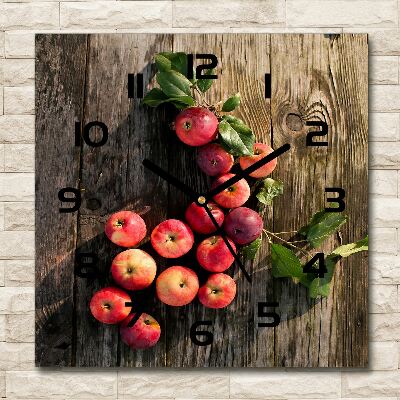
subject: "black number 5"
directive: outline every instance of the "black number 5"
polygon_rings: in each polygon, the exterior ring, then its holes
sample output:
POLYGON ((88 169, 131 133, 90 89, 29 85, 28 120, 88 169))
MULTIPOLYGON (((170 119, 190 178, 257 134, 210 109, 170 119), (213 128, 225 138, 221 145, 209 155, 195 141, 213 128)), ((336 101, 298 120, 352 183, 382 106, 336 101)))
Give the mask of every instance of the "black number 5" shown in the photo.
POLYGON ((190 333, 190 337, 193 343, 199 346, 206 346, 212 344, 213 340, 213 333, 208 331, 200 330, 196 330, 199 326, 204 325, 209 326, 213 325, 211 321, 197 321, 191 326, 190 333), (204 336, 205 338, 206 339, 200 341, 197 337, 198 336, 204 336))
POLYGON ((74 188, 69 187, 61 189, 58 193, 58 197, 61 202, 65 202, 74 203, 76 204, 72 207, 68 208, 64 208, 60 207, 59 210, 60 213, 68 213, 78 211, 81 205, 81 194, 79 190, 74 188), (75 196, 73 197, 66 197, 65 194, 67 193, 71 193, 75 196))
POLYGON ((276 302, 259 302, 258 305, 258 317, 261 318, 269 318, 273 320, 270 322, 260 322, 258 323, 258 327, 274 327, 279 325, 280 321, 280 316, 275 312, 268 311, 265 309, 272 307, 278 307, 280 303, 276 302))

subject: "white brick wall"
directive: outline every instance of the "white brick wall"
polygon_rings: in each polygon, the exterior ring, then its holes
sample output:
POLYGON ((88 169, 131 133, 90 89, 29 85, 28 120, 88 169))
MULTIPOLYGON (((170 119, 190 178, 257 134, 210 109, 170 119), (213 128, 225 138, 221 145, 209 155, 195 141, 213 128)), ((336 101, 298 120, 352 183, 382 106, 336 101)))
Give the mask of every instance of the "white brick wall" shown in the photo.
POLYGON ((216 399, 312 399, 366 398, 373 400, 395 400, 400 398, 400 263, 398 233, 400 225, 400 104, 399 61, 400 51, 399 2, 395 0, 151 0, 123 1, 107 0, 69 1, 3 0, 0 4, 0 396, 12 399, 173 399, 211 398, 216 399), (33 215, 34 185, 34 32, 126 31, 161 32, 201 31, 294 32, 368 32, 370 36, 370 176, 371 209, 370 306, 370 371, 254 370, 115 370, 107 371, 73 370, 51 371, 35 369, 33 365, 34 321, 34 219, 33 215))

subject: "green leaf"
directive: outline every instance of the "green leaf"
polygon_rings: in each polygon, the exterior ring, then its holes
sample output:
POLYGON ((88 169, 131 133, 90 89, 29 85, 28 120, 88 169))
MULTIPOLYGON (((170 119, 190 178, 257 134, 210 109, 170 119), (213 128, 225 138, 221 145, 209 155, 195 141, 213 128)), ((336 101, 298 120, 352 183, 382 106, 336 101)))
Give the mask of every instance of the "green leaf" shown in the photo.
POLYGON ((299 259, 291 250, 284 246, 279 244, 273 244, 272 242, 271 247, 272 269, 272 273, 275 278, 282 278, 286 277, 297 278, 297 280, 303 278, 303 273, 301 263, 299 259))
POLYGON ((257 252, 261 246, 262 242, 263 241, 259 238, 249 244, 245 246, 241 249, 243 255, 245 259, 250 260, 254 260, 256 256, 257 252))
POLYGON ((326 283, 322 283, 323 279, 316 277, 311 283, 309 287, 309 296, 314 299, 320 296, 324 297, 328 297, 330 292, 330 282, 326 283))
POLYGON ((224 103, 222 107, 222 111, 225 112, 230 112, 232 111, 240 105, 240 93, 238 93, 233 96, 227 99, 224 103))
POLYGON ((357 242, 344 245, 341 246, 333 250, 332 254, 337 255, 343 257, 347 257, 355 253, 368 250, 368 234, 365 238, 357 242))
POLYGON ((282 182, 278 180, 275 180, 271 178, 267 178, 262 181, 261 189, 260 187, 260 189, 256 196, 258 200, 262 203, 266 205, 272 205, 272 202, 273 198, 283 193, 283 188, 284 186, 282 182))
POLYGON ((185 76, 180 73, 176 71, 172 71, 160 72, 156 74, 156 79, 160 86, 162 91, 169 97, 173 98, 177 98, 181 96, 191 96, 191 89, 190 91, 191 84, 189 80, 185 76))
POLYGON ((183 52, 162 52, 157 54, 155 58, 157 67, 159 66, 157 62, 159 59, 161 62, 161 66, 164 69, 157 69, 161 72, 172 70, 176 71, 180 73, 185 76, 187 76, 188 69, 187 64, 187 54, 183 52), (169 67, 167 69, 164 67, 169 67))
POLYGON ((227 151, 234 156, 251 155, 253 154, 253 150, 255 139, 254 135, 250 128, 245 125, 240 119, 234 117, 229 116, 228 115, 226 119, 224 116, 218 126, 220 143, 225 149, 227 151))
POLYGON ((184 108, 195 105, 194 99, 190 96, 169 97, 164 94, 159 88, 154 88, 148 92, 143 99, 143 103, 151 107, 156 107, 164 103, 171 103, 175 105, 178 109, 184 108))
POLYGON ((341 214, 337 212, 327 212, 323 210, 316 213, 312 218, 309 224, 299 230, 299 233, 306 237, 311 246, 315 248, 319 246, 331 235, 340 228, 343 224, 347 222, 347 216, 341 214))
MULTIPOLYGON (((215 80, 216 79, 197 79, 197 86, 202 93, 204 93, 211 88, 212 85, 215 80)), ((208 69, 204 75, 211 75, 215 74, 215 70, 214 69, 210 69, 209 71, 208 69)))
POLYGON ((163 93, 161 89, 157 88, 153 88, 147 93, 143 99, 143 103, 151 107, 156 107, 161 104, 167 101, 168 101, 168 96, 167 96, 163 93))
POLYGON ((340 260, 341 256, 331 255, 326 256, 325 263, 327 270, 323 278, 315 277, 309 285, 309 296, 312 298, 316 298, 321 296, 324 297, 328 297, 330 292, 330 285, 335 269, 336 264, 340 260))
POLYGON ((155 56, 155 61, 157 69, 160 72, 170 71, 172 67, 172 64, 170 59, 165 56, 161 53, 155 56))

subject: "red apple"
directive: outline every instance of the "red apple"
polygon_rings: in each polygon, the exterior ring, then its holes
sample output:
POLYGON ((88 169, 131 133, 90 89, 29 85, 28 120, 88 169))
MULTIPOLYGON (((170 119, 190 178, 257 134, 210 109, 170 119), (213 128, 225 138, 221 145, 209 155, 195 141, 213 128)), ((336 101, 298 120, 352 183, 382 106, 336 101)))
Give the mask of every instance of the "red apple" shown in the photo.
POLYGON ((137 214, 131 211, 121 211, 111 215, 107 221, 105 227, 105 232, 108 238, 114 243, 123 247, 129 247, 136 246, 139 242, 143 240, 146 235, 146 225, 143 219, 137 214))
MULTIPOLYGON (((198 245, 196 255, 198 261, 201 266, 207 270, 213 272, 223 272, 231 266, 235 259, 228 247, 221 236, 213 236, 204 240, 198 245)), ((236 248, 233 242, 228 238, 229 243, 236 253, 236 248)))
POLYGON ((156 281, 156 290, 158 298, 164 303, 171 306, 182 306, 188 304, 196 297, 199 287, 199 281, 195 272, 188 268, 181 266, 173 266, 163 271, 158 277, 156 281))
MULTIPOLYGON (((261 143, 254 143, 254 155, 248 156, 244 156, 240 157, 239 162, 242 169, 244 170, 274 151, 269 145, 261 143)), ((248 174, 252 177, 257 178, 262 178, 272 173, 275 168, 277 164, 277 160, 276 158, 271 161, 267 163, 250 174, 248 174)))
POLYGON ((175 129, 177 135, 181 141, 190 146, 201 146, 206 144, 215 139, 217 134, 218 120, 214 114, 206 108, 198 107, 192 107, 182 110, 177 116, 175 120, 175 129))
MULTIPOLYGON (((250 187, 245 179, 241 179, 241 180, 214 196, 214 201, 219 205, 225 208, 234 208, 238 207, 242 205, 249 199, 250 195, 250 187)), ((228 173, 217 178, 212 184, 212 190, 229 179, 235 176, 234 174, 228 173)))
POLYGON ((189 226, 180 220, 172 219, 168 219, 155 227, 151 235, 151 244, 158 254, 166 258, 178 258, 189 252, 193 245, 194 241, 194 236, 189 226))
POLYGON ((152 347, 158 342, 161 334, 161 329, 159 324, 153 317, 149 315, 144 313, 140 316, 138 320, 132 327, 128 327, 129 322, 134 318, 135 314, 133 313, 121 322, 120 327, 120 332, 122 341, 126 344, 133 349, 144 349, 152 347))
POLYGON ((108 287, 101 289, 94 294, 90 302, 90 309, 92 314, 97 320, 106 324, 115 324, 120 322, 128 316, 131 310, 131 306, 125 306, 125 302, 129 302, 132 300, 127 293, 120 289, 113 287, 108 287))
POLYGON ((156 275, 157 267, 153 258, 147 253, 139 249, 129 249, 118 254, 112 262, 111 271, 113 278, 117 284, 128 290, 141 290, 149 286, 153 281, 156 275))
MULTIPOLYGON (((213 222, 210 218, 204 207, 200 206, 193 202, 187 209, 185 213, 185 218, 192 230, 198 233, 203 234, 209 234, 215 232, 216 228, 213 222)), ((219 226, 222 226, 224 219, 224 213, 216 204, 212 203, 208 203, 207 206, 211 212, 219 226)))
POLYGON ((229 212, 224 221, 224 230, 233 241, 238 244, 241 245, 247 244, 253 241, 262 234, 263 227, 263 220, 257 212, 247 207, 239 207, 229 212))
POLYGON ((234 161, 233 156, 224 150, 222 146, 216 143, 211 143, 199 148, 197 155, 197 163, 201 170, 206 174, 210 176, 218 176, 229 172, 233 165, 234 161))
POLYGON ((200 301, 205 307, 210 308, 223 308, 227 306, 234 300, 236 293, 236 285, 234 280, 230 276, 223 273, 217 273, 209 276, 207 282, 199 289, 198 296, 200 301))

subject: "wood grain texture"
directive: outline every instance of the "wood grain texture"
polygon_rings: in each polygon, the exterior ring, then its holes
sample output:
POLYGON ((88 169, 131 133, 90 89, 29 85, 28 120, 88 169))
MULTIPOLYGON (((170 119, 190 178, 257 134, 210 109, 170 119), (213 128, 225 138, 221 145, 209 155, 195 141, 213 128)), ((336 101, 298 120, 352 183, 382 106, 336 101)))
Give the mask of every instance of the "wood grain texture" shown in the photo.
MULTIPOLYGON (((352 256, 338 266, 331 296, 321 301, 310 301, 304 289, 285 280, 273 280, 270 271, 270 250, 266 240, 254 263, 245 263, 253 278, 251 286, 236 267, 229 269, 238 286, 237 299, 225 310, 207 310, 197 302, 178 308, 168 307, 155 300, 154 285, 143 292, 131 293, 136 310, 141 307, 161 322, 162 336, 156 347, 145 351, 133 351, 120 341, 117 327, 99 324, 90 314, 88 304, 93 293, 111 282, 109 270, 113 257, 122 250, 107 240, 103 232, 106 217, 120 208, 143 211, 149 232, 165 218, 182 218, 189 201, 187 197, 143 167, 142 160, 147 158, 199 191, 207 190, 211 182, 195 165, 195 150, 181 143, 168 125, 177 111, 169 107, 154 110, 141 105, 139 99, 127 99, 127 73, 142 73, 148 89, 154 84, 153 56, 160 51, 184 51, 188 53, 213 53, 219 58, 218 79, 204 99, 212 104, 237 92, 241 93, 242 103, 235 114, 253 128, 258 140, 278 147, 286 142, 292 145, 291 151, 282 156, 272 176, 285 182, 285 194, 276 199, 273 207, 260 208, 267 229, 276 232, 300 229, 314 213, 325 206, 324 187, 343 187, 346 191, 346 209, 350 221, 342 230, 343 244, 364 237, 367 229, 367 35, 341 35, 333 37, 318 35, 218 34, 192 35, 98 34, 92 35, 41 35, 37 37, 36 92, 37 123, 36 128, 36 216, 42 223, 37 225, 36 302, 37 314, 36 363, 41 366, 214 367, 312 367, 367 366, 367 258, 363 255, 352 256), (85 124, 95 120, 105 122, 109 131, 109 140, 103 147, 74 146, 74 122, 85 124), (106 277, 103 281, 89 282, 73 275, 75 252, 95 252, 100 258, 99 267, 106 277), (57 190, 66 186, 79 187, 84 197, 79 213, 58 214, 57 190), (306 121, 327 121, 329 147, 305 147, 306 121), (265 301, 278 301, 281 324, 275 328, 258 328, 257 304, 265 301), (199 321, 212 321, 213 345, 199 346, 192 343, 189 334, 192 323, 199 321), (272 73, 272 99, 264 99, 264 73, 272 73)), ((159 258, 145 239, 142 247, 156 258, 159 272, 172 265, 187 265, 196 270, 202 283, 208 277, 193 261, 193 253, 179 260, 167 260, 159 258)), ((324 243, 326 252, 339 243, 339 236, 324 243)), ((99 140, 101 132, 93 127, 90 138, 99 140)), ((253 199, 248 206, 258 207, 253 199)))
POLYGON ((36 297, 36 365, 41 366, 50 366, 54 365, 67 366, 72 365, 73 355, 73 307, 74 260, 77 234, 77 215, 69 213, 59 214, 59 206, 69 207, 69 204, 60 204, 57 194, 62 187, 78 187, 80 162, 78 149, 74 147, 73 134, 75 120, 79 119, 82 111, 83 93, 85 69, 86 36, 36 35, 36 148, 35 159, 36 173, 35 177, 36 199, 36 297))

